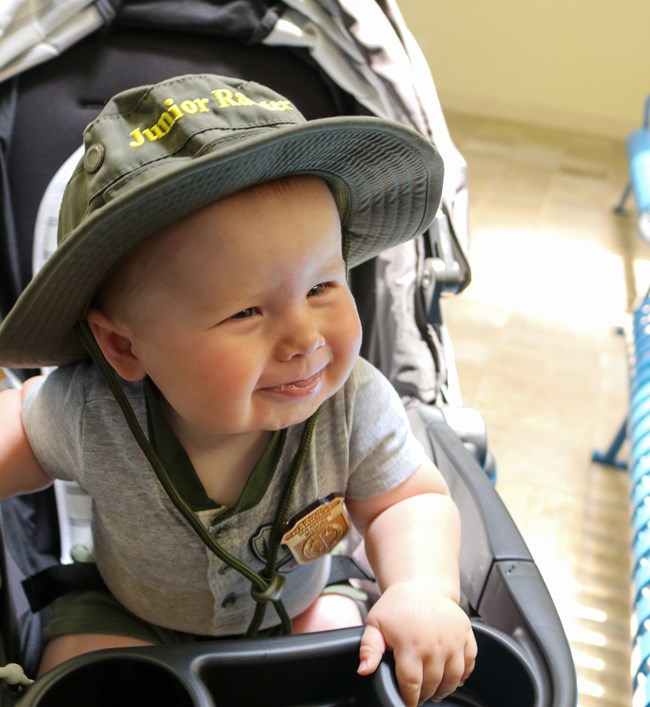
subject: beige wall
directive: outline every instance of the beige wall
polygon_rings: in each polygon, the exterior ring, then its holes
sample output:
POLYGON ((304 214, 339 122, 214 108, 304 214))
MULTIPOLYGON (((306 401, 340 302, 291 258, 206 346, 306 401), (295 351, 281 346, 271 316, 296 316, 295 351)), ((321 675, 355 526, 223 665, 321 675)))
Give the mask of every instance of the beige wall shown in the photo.
POLYGON ((650 92, 650 0, 487 0, 398 0, 402 13, 428 60, 444 109, 508 118, 622 138, 641 124, 645 99, 650 92))

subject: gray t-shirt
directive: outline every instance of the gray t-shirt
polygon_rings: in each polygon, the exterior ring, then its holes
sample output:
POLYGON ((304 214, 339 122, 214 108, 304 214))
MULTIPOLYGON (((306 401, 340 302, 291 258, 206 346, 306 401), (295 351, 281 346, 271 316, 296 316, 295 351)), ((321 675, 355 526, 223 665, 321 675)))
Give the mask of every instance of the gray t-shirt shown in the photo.
MULTIPOLYGON (((250 583, 207 548, 179 511, 173 506, 125 422, 116 402, 93 363, 85 362, 55 370, 28 394, 24 408, 24 424, 30 444, 41 465, 54 478, 76 481, 93 499, 93 539, 97 564, 111 592, 127 608, 148 622, 181 631, 214 636, 244 633, 255 608, 250 593, 250 583)), ((321 407, 312 441, 292 497, 289 517, 333 493, 360 500, 388 491, 406 480, 422 462, 423 450, 410 431, 402 403, 389 382, 369 363, 360 358, 344 387, 321 407)), ((256 475, 256 483, 263 485, 254 506, 235 511, 217 508, 200 512, 201 518, 220 545, 258 572, 264 568, 267 539, 304 425, 288 428, 276 466, 256 475)), ((305 610, 323 590, 329 575, 329 557, 323 557, 299 566, 285 548, 281 546, 277 567, 287 580, 281 597, 291 617, 305 610)), ((124 390, 143 429, 147 431, 147 406, 143 385, 124 383, 124 390)), ((277 624, 275 611, 268 611, 263 628, 277 624)))

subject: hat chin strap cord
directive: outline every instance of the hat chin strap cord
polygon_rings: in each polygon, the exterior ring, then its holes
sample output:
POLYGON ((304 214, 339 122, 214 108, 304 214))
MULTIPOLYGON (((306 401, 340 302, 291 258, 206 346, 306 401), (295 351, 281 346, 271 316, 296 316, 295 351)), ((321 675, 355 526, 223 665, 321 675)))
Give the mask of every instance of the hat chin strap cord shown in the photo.
POLYGON ((246 637, 254 637, 261 627, 268 603, 272 603, 280 619, 283 634, 291 634, 291 620, 280 598, 285 580, 275 569, 280 541, 280 531, 288 517, 292 493, 309 448, 318 411, 307 420, 298 449, 292 461, 287 482, 274 519, 265 570, 259 574, 219 544, 178 492, 158 455, 143 430, 112 368, 103 355, 86 321, 82 318, 77 325, 77 330, 82 342, 95 363, 114 396, 135 439, 150 463, 157 477, 171 501, 205 544, 217 557, 244 576, 251 584, 251 595, 256 603, 255 612, 246 633, 246 637))

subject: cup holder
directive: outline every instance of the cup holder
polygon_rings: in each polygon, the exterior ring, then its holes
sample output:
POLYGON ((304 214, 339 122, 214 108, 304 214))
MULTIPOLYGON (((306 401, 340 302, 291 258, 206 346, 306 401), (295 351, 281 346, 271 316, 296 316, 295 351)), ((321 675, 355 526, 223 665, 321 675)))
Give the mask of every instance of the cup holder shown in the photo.
POLYGON ((90 654, 65 664, 45 676, 28 689, 23 700, 18 704, 33 707, 103 707, 159 707, 166 704, 175 707, 196 707, 196 703, 182 680, 167 666, 135 655, 123 656, 103 656, 90 654))
POLYGON ((533 670, 529 660, 517 643, 507 635, 481 624, 473 624, 478 647, 478 656, 474 671, 463 687, 441 702, 436 706, 461 707, 537 707, 542 704, 543 683, 540 675, 533 670))
MULTIPOLYGON (((361 707, 402 707, 390 659, 386 659, 373 676, 361 678, 357 675, 359 631, 341 632, 322 633, 317 639, 306 637, 299 643, 275 639, 279 643, 261 644, 236 642, 225 652, 206 653, 193 664, 193 671, 217 705, 221 707, 238 707, 251 704, 259 707, 335 707, 341 705, 361 707)), ((541 707, 544 690, 542 679, 519 644, 506 634, 480 623, 474 623, 479 653, 475 670, 464 686, 438 705, 461 707, 541 707)))
MULTIPOLYGON (((262 707, 402 707, 389 655, 372 676, 362 678, 357 676, 359 629, 346 629, 319 634, 247 641, 242 639, 136 649, 116 649, 85 655, 67 662, 47 674, 26 691, 18 707, 154 707, 165 705, 176 707, 241 707, 246 704, 262 707)), ((542 675, 518 643, 508 635, 479 623, 474 623, 479 652, 475 669, 465 685, 438 705, 452 707, 541 707, 547 699, 542 675)))
POLYGON ((377 704, 368 693, 372 691, 367 679, 362 678, 355 673, 358 665, 358 636, 356 641, 335 645, 333 650, 326 642, 321 645, 317 643, 294 650, 289 647, 278 651, 267 651, 266 655, 244 649, 226 656, 218 654, 210 655, 200 659, 194 667, 197 675, 218 707, 239 707, 245 705, 255 705, 259 707, 315 707, 364 706, 371 707, 377 704))

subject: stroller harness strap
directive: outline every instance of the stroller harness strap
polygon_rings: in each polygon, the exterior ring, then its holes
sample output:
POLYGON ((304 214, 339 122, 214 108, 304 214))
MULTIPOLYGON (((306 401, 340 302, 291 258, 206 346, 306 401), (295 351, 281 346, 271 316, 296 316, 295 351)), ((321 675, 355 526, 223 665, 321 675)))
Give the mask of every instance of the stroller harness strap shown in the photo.
POLYGON ((162 486, 172 503, 183 516, 206 546, 220 559, 244 576, 251 584, 251 594, 257 605, 245 637, 254 637, 261 626, 268 603, 272 603, 280 619, 283 634, 291 633, 291 621, 281 600, 284 578, 277 574, 275 568, 280 542, 280 531, 288 518, 292 493, 308 452, 318 413, 314 413, 306 422, 297 451, 292 461, 287 482, 274 519, 265 569, 262 573, 258 573, 219 544, 178 491, 160 458, 144 432, 112 369, 104 357, 87 323, 81 320, 77 327, 80 338, 97 366, 115 398, 129 428, 153 469, 162 486))

